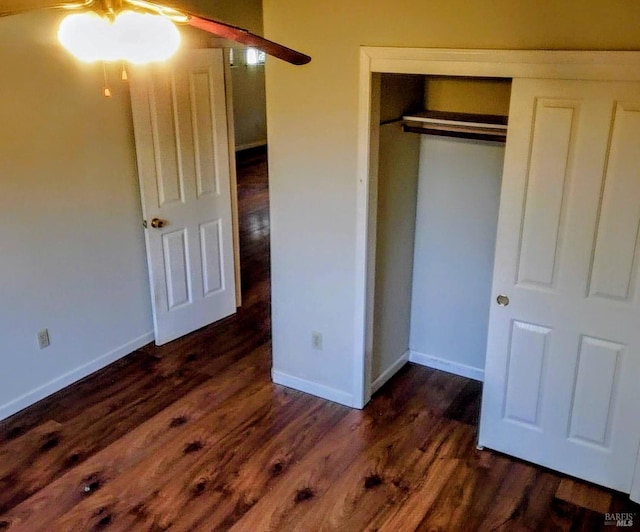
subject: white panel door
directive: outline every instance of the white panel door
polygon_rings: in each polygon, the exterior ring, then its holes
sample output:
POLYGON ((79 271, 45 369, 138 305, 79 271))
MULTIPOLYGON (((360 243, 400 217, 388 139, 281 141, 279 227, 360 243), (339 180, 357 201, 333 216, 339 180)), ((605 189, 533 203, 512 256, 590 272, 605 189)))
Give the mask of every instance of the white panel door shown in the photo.
POLYGON ((185 51, 179 59, 165 66, 135 73, 132 80, 132 104, 143 209, 147 226, 145 231, 151 286, 156 343, 160 345, 234 313, 236 309, 230 185, 230 169, 223 55, 220 49, 185 51))
POLYGON ((514 80, 501 196, 479 444, 624 492, 630 492, 640 437, 640 292, 638 285, 640 197, 640 84, 624 83, 537 80, 514 80), (509 306, 500 306, 495 300, 500 294, 509 297, 509 306))

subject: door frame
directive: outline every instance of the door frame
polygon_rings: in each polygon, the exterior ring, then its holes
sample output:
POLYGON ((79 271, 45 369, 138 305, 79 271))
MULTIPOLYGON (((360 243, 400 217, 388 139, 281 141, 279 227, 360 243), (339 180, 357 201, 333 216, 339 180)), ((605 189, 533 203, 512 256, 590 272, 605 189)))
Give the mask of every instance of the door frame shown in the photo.
POLYGON ((242 297, 240 251, 239 214, 236 157, 236 153, 233 90, 229 49, 231 48, 219 39, 213 37, 210 48, 221 48, 223 51, 223 55, 225 90, 225 101, 226 107, 230 173, 230 190, 231 202, 234 269, 236 297, 236 307, 239 308, 242 304, 242 297))
MULTIPOLYGON (((355 347, 353 387, 354 407, 363 408, 371 398, 371 379, 376 240, 380 87, 379 73, 506 78, 524 78, 611 81, 640 81, 640 51, 560 51, 482 50, 372 47, 362 46, 360 51, 358 129, 357 172, 355 321, 354 342, 355 347)), ((640 457, 639 459, 632 491, 640 498, 640 457)))

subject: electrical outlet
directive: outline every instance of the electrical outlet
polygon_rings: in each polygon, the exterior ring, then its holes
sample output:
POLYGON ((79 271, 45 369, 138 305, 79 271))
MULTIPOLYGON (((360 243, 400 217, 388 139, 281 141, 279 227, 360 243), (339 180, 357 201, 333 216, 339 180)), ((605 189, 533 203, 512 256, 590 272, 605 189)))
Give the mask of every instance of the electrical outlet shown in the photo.
POLYGON ((40 349, 44 349, 50 345, 50 341, 48 329, 44 329, 40 331, 39 331, 37 335, 38 343, 40 349))
POLYGON ((323 338, 322 333, 321 333, 317 331, 313 331, 311 340, 312 342, 312 347, 317 350, 322 350, 323 342, 323 338))

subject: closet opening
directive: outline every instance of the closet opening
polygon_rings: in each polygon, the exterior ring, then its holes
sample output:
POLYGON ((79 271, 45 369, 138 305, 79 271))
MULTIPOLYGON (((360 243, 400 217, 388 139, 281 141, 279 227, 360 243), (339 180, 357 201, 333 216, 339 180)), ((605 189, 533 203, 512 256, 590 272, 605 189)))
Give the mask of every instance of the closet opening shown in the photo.
POLYGON ((479 380, 483 380, 501 182, 512 79, 394 74, 372 74, 373 94, 371 148, 372 175, 378 174, 371 184, 369 209, 376 209, 369 230, 375 234, 375 248, 369 251, 372 268, 368 274, 373 288, 369 291, 370 330, 368 336, 370 359, 365 377, 373 394, 408 361, 479 380))
MULTIPOLYGON (((639 425, 629 424, 631 406, 638 403, 639 351, 637 269, 639 219, 637 170, 640 164, 633 140, 639 136, 640 52, 461 50, 361 47, 357 184, 356 307, 354 389, 363 391, 353 402, 358 408, 370 401, 371 393, 408 360, 483 379, 478 445, 513 456, 640 498, 639 425), (503 167, 498 156, 468 160, 459 149, 479 149, 477 139, 456 138, 454 155, 442 146, 443 135, 404 132, 423 119, 442 119, 433 113, 501 114, 492 108, 500 100, 509 113, 503 167), (491 217, 471 217, 488 199, 500 203, 497 233, 476 231, 491 217), (479 288, 492 284, 489 298, 476 294, 483 307, 472 313, 471 278, 479 288), (485 195, 488 188, 472 188, 489 175, 480 168, 496 168, 495 195, 485 195), (485 270, 486 285, 481 282, 482 255, 495 245, 495 264, 485 270), (421 361, 416 346, 424 332, 429 343, 421 361), (508 99, 479 97, 484 90, 506 94, 508 99), (465 358, 478 347, 476 360, 456 358, 456 345, 465 358), (426 229, 430 248, 421 246, 420 232, 426 229), (420 79, 424 80, 423 109, 415 108, 420 102, 420 79), (489 305, 488 328, 478 326, 489 305), (421 267, 418 257, 429 248, 432 252, 421 267), (454 188, 456 178, 478 176, 454 188), (419 299, 421 281, 430 297, 419 299), (427 320, 415 311, 421 301, 427 320), (465 345, 476 332, 483 337, 465 345), (481 234, 492 240, 483 248, 481 234), (392 106, 401 114, 387 113, 392 106)), ((488 151, 502 149, 494 140, 485 141, 488 151)), ((443 123, 426 120, 429 129, 441 128, 443 123)))

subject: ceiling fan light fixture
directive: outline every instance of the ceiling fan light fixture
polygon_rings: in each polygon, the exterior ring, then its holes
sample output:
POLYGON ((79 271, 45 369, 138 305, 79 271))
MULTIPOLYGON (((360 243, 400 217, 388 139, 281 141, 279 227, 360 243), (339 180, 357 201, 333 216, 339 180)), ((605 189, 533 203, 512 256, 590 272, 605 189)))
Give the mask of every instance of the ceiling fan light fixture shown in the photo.
POLYGON ((117 14, 113 21, 92 12, 67 15, 59 27, 58 36, 61 45, 78 59, 85 62, 106 61, 127 61, 134 64, 143 64, 167 60, 178 50, 181 40, 179 31, 171 20, 163 16, 125 10, 117 14))
POLYGON ((163 15, 144 14, 132 11, 123 11, 117 15, 113 26, 122 59, 134 64, 142 64, 167 60, 177 52, 181 42, 180 34, 174 23, 163 15))
POLYGON ((104 18, 93 12, 85 13, 68 15, 61 22, 58 33, 58 38, 63 47, 78 59, 84 62, 105 61, 117 60, 117 53, 112 43, 112 31, 110 23, 104 18))

